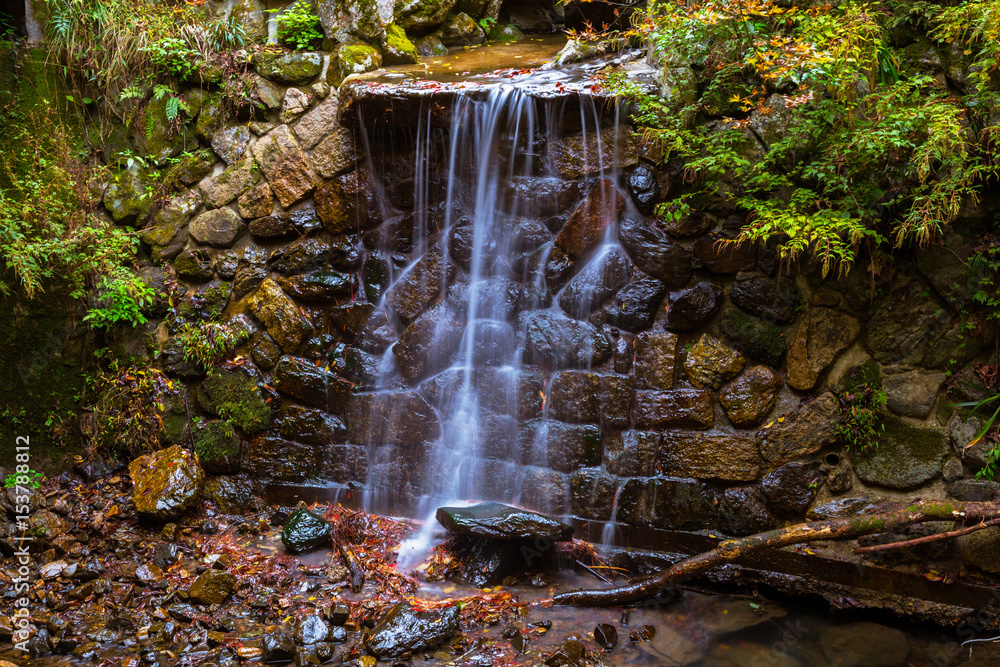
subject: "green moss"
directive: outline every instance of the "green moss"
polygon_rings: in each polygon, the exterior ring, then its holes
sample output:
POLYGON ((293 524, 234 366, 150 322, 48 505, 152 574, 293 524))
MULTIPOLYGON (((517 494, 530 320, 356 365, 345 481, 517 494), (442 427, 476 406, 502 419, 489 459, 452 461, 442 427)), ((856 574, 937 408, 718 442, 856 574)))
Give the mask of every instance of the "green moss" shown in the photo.
POLYGON ((386 65, 411 64, 419 62, 419 55, 415 46, 408 38, 404 30, 400 26, 393 24, 388 27, 383 45, 384 61, 386 65))
POLYGON ((243 371, 237 369, 217 368, 205 379, 197 393, 199 404, 208 412, 228 420, 236 427, 248 435, 259 433, 269 426, 272 413, 261 392, 258 382, 243 371))
POLYGON ((720 331, 737 350, 750 357, 772 366, 780 366, 788 346, 781 328, 748 315, 735 308, 731 308, 722 315, 720 322, 720 331))
POLYGON ((197 455, 202 466, 210 472, 231 472, 236 468, 240 452, 240 440, 230 425, 222 420, 213 420, 206 422, 201 422, 192 429, 192 437, 195 446, 194 450, 197 455))
POLYGON ((358 44, 343 44, 336 50, 336 67, 329 67, 328 82, 334 86, 339 86, 349 75, 358 74, 377 69, 382 66, 382 57, 378 50, 367 44, 362 43, 358 44))
POLYGON ((844 381, 844 391, 850 393, 854 393, 867 388, 871 388, 875 389, 880 388, 882 383, 881 372, 878 364, 874 359, 870 359, 861 365, 853 368, 846 373, 844 381))

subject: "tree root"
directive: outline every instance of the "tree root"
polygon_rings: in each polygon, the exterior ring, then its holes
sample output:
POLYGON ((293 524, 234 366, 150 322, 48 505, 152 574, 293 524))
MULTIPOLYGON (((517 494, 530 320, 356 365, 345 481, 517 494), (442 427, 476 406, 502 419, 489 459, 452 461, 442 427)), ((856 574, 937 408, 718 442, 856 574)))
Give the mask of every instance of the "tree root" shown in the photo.
POLYGON ((917 501, 905 507, 881 513, 804 523, 740 538, 724 540, 711 550, 678 562, 662 572, 635 580, 625 585, 606 590, 582 590, 559 594, 553 597, 553 604, 585 606, 609 606, 633 603, 654 596, 662 590, 683 580, 719 566, 761 551, 817 541, 851 539, 870 534, 889 531, 901 526, 928 521, 985 522, 1000 518, 1000 502, 953 503, 930 501, 917 501))

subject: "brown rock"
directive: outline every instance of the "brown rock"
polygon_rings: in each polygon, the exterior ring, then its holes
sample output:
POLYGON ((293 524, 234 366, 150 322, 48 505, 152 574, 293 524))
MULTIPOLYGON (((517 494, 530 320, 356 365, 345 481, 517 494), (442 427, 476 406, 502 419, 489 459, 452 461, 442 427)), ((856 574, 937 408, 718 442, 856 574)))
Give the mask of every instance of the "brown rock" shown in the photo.
POLYGON ((625 169, 638 163, 638 152, 635 139, 631 131, 622 126, 616 136, 615 128, 608 127, 598 132, 572 135, 558 140, 553 147, 553 160, 560 177, 567 180, 577 179, 581 176, 610 170, 614 167, 625 169))
POLYGON ((274 196, 268 183, 260 183, 239 197, 238 202, 238 207, 239 213, 243 218, 252 219, 270 215, 273 209, 274 196))
POLYGON ((418 392, 386 392, 375 394, 361 394, 352 396, 348 403, 344 421, 348 428, 348 441, 363 444, 414 446, 435 440, 440 436, 440 423, 436 412, 418 392))
POLYGON ((679 389, 666 391, 637 391, 633 411, 633 419, 637 428, 681 428, 706 429, 712 426, 714 419, 711 392, 702 390, 679 389))
POLYGON ((728 239, 712 234, 701 238, 694 244, 694 255, 710 272, 722 274, 732 274, 753 269, 756 264, 757 254, 757 246, 748 242, 739 244, 727 243, 728 239))
POLYGON ((814 387, 819 377, 842 351, 851 345, 860 333, 860 324, 856 318, 829 308, 812 307, 794 334, 787 356, 788 384, 794 388, 803 391, 808 391, 814 387))
POLYGON ((271 186, 272 190, 284 207, 288 207, 304 197, 314 189, 318 179, 296 140, 287 125, 280 125, 256 142, 252 150, 257 162, 271 186))
POLYGON ((753 437, 725 434, 663 433, 660 446, 659 461, 660 468, 664 473, 700 479, 717 479, 727 481, 755 481, 761 472, 761 460, 753 437))
POLYGON ((674 370, 676 359, 677 335, 669 333, 644 332, 635 337, 635 353, 634 370, 636 381, 636 386, 641 389, 672 389, 674 382, 674 370))
POLYGON ((549 410, 552 417, 562 421, 574 423, 598 423, 602 406, 599 403, 600 378, 595 372, 568 370, 557 373, 553 376, 549 392, 549 410))
POLYGON ((756 426, 774 409, 783 381, 766 366, 759 365, 749 369, 735 380, 724 387, 720 393, 720 401, 730 420, 736 427, 747 428, 756 426))
POLYGON ((836 396, 828 391, 799 407, 797 411, 785 414, 781 419, 774 422, 758 432, 758 443, 763 457, 772 464, 778 465, 817 451, 822 447, 837 442, 840 438, 839 426, 841 418, 840 404, 836 396))
POLYGON ((129 464, 129 473, 133 483, 133 501, 139 514, 147 518, 159 521, 165 521, 175 518, 194 505, 204 480, 204 474, 193 455, 179 446, 175 446, 136 458, 129 464))
POLYGON ((624 197, 610 179, 604 178, 598 180, 585 199, 573 213, 557 237, 555 244, 577 259, 585 254, 588 249, 601 240, 607 228, 615 222, 623 209, 625 201, 624 197))
POLYGON ((746 359, 739 353, 707 334, 703 334, 697 343, 689 350, 685 359, 684 366, 691 384, 698 388, 707 387, 716 389, 728 380, 736 376, 745 366, 746 359))
POLYGON ((445 256, 440 247, 434 246, 405 274, 400 278, 386 295, 386 301, 396 314, 405 321, 413 321, 441 292, 454 273, 454 265, 445 256))
POLYGON ((375 195, 376 189, 367 170, 361 169, 338 177, 318 189, 315 196, 316 212, 326 230, 335 235, 377 227, 382 222, 381 209, 375 195))
POLYGON ((253 159, 246 157, 216 176, 210 176, 202 180, 198 186, 202 195, 206 208, 219 208, 230 203, 253 186, 257 179, 253 169, 253 159))
POLYGON ((321 141, 312 152, 310 156, 315 169, 323 178, 332 178, 341 172, 350 168, 359 159, 353 133, 349 130, 338 126, 321 141))
POLYGON ((268 278, 262 281, 254 293, 246 299, 251 312, 267 327, 269 333, 285 352, 294 352, 299 346, 304 336, 311 330, 311 326, 302 315, 294 301, 285 294, 273 279, 268 278))

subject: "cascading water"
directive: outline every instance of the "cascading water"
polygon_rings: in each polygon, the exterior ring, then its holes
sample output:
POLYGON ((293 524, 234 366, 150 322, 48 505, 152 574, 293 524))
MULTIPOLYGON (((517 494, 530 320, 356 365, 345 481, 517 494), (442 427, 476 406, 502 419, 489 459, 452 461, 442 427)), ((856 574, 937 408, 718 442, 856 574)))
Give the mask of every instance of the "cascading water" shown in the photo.
MULTIPOLYGON (((423 459, 426 476, 416 513, 427 518, 421 531, 399 549, 402 569, 422 559, 434 538, 434 511, 443 504, 458 504, 467 499, 509 501, 544 511, 567 512, 566 504, 550 503, 541 488, 547 471, 560 467, 548 447, 551 439, 560 437, 550 431, 544 384, 526 382, 525 331, 528 314, 584 320, 609 297, 605 284, 610 271, 616 283, 626 280, 629 262, 617 242, 615 225, 607 225, 577 258, 568 259, 551 238, 559 228, 538 203, 546 194, 524 186, 541 183, 554 187, 572 179, 560 173, 555 146, 565 124, 584 137, 574 156, 583 166, 578 193, 604 181, 612 190, 618 179, 617 141, 620 107, 612 104, 613 113, 604 113, 603 101, 587 95, 559 96, 549 99, 532 93, 530 86, 495 84, 462 92, 450 103, 449 130, 443 134, 434 126, 435 96, 423 98, 412 138, 415 161, 413 176, 413 249, 410 261, 392 274, 377 310, 392 313, 395 285, 418 278, 425 282, 441 281, 431 288, 441 296, 418 318, 401 322, 401 342, 414 330, 422 331, 423 376, 404 378, 431 399, 441 421, 441 437, 429 445, 423 459), (576 268, 568 285, 545 274, 554 253, 576 268), (543 406, 527 431, 521 425, 526 398, 543 406), (615 138, 611 146, 603 145, 602 128, 615 138), (444 258, 427 271, 427 256, 444 258), (435 202, 434 191, 444 188, 443 201, 435 202)), ((376 390, 400 385, 400 368, 391 361, 400 351, 392 347, 383 356, 376 390)), ((372 493, 378 482, 371 466, 365 504, 384 511, 387 505, 372 493)), ((590 349, 575 350, 576 368, 589 368, 590 349)))

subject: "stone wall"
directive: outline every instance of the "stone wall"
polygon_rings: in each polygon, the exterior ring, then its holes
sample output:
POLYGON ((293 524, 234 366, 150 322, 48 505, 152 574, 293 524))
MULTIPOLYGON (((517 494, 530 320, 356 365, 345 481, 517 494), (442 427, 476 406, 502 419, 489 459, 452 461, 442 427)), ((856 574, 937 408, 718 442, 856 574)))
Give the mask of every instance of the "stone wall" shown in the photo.
MULTIPOLYGON (((711 528, 739 536, 802 518, 832 516, 904 496, 986 499, 999 485, 970 479, 984 463, 986 444, 964 449, 978 427, 954 415, 951 403, 979 395, 961 381, 973 379, 971 362, 993 349, 995 330, 966 326, 972 290, 962 262, 994 212, 987 204, 968 212, 948 231, 942 244, 900 259, 894 269, 872 279, 862 268, 824 279, 812 265, 782 274, 773 248, 726 245, 745 220, 723 206, 701 210, 667 224, 651 214, 656 203, 679 192, 682 175, 649 159, 651 152, 627 132, 621 135, 620 179, 609 180, 609 158, 579 150, 596 142, 568 126, 541 147, 551 169, 510 183, 507 196, 524 198, 534 210, 516 229, 521 254, 511 260, 545 275, 540 285, 508 280, 509 321, 528 365, 496 384, 515 388, 516 410, 491 410, 497 451, 483 453, 484 483, 508 478, 486 474, 492 465, 515 467, 522 502, 554 512, 668 529, 711 528), (889 402, 879 447, 867 453, 845 447, 841 433, 845 380, 860 368, 878 376, 889 402), (616 225, 620 249, 588 261, 605 229, 616 225), (545 459, 531 451, 544 427, 545 459)), ((208 94, 187 91, 198 147, 175 173, 178 190, 155 209, 138 196, 148 178, 138 167, 108 186, 103 202, 112 220, 141 228, 152 282, 164 286, 175 273, 185 294, 176 306, 195 318, 214 310, 250 336, 234 361, 209 370, 184 359, 168 318, 157 324, 152 337, 159 367, 184 383, 164 417, 164 442, 194 444, 211 474, 242 474, 277 483, 374 484, 412 497, 427 488, 426 449, 440 437, 439 400, 457 381, 444 368, 461 335, 462 286, 467 270, 461 225, 420 257, 413 252, 413 135, 389 129, 362 142, 358 127, 340 124, 351 90, 330 91, 348 71, 335 65, 344 52, 263 56, 254 61, 264 110, 250 122, 227 122, 208 94), (376 393, 387 349, 401 371, 376 393), (387 275, 412 264, 412 270, 390 286, 387 275), (236 437, 219 437, 222 419, 234 425, 236 437), (426 346, 429 328, 435 332, 435 355, 426 346), (391 216, 375 195, 384 190, 391 216)), ((438 179, 427 216, 441 215, 438 179)), ((483 492, 500 495, 510 490, 486 484, 483 492)), ((165 154, 181 152, 165 139, 165 154)))

